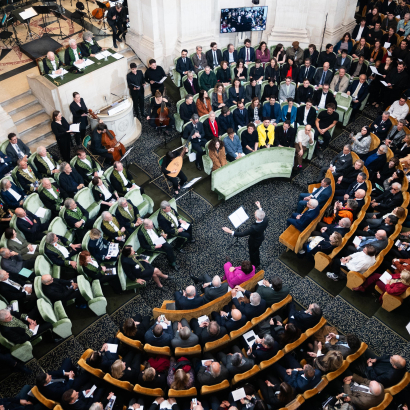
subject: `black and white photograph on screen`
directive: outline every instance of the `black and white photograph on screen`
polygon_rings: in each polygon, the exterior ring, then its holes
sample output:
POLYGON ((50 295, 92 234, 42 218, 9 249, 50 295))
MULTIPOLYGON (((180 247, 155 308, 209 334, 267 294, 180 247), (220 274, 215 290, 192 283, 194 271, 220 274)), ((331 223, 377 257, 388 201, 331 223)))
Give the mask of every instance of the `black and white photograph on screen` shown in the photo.
POLYGON ((247 31, 261 31, 266 29, 266 20, 268 7, 253 7, 222 9, 221 12, 221 25, 220 32, 223 33, 242 32, 247 31))

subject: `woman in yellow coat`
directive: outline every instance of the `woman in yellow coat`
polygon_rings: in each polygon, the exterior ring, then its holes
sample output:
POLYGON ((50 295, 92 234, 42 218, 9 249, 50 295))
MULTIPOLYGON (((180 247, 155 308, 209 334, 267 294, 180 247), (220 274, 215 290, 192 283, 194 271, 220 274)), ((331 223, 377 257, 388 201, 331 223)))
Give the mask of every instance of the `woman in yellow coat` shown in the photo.
POLYGON ((270 119, 268 118, 263 118, 263 123, 258 126, 257 128, 259 144, 259 148, 267 148, 272 147, 274 143, 275 133, 275 127, 270 123, 270 119))

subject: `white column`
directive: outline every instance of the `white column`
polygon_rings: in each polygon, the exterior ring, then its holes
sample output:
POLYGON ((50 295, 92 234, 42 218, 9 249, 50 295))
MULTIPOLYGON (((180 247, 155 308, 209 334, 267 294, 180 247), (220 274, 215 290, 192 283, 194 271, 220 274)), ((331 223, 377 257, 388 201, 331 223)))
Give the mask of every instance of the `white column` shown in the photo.
POLYGON ((14 133, 18 135, 17 128, 14 123, 10 115, 4 110, 2 106, 0 106, 0 143, 4 142, 6 140, 9 133, 14 133))

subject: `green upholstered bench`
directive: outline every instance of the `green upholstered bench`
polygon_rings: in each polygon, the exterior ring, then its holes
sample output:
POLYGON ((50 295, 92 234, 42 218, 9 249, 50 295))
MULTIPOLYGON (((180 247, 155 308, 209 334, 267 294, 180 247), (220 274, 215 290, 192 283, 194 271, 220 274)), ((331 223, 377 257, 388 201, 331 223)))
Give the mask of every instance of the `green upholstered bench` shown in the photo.
POLYGON ((219 197, 226 200, 243 191, 249 187, 263 180, 276 177, 290 178, 294 162, 295 148, 273 147, 272 148, 264 149, 251 153, 220 168, 212 173, 212 182, 211 189, 217 192, 219 197))

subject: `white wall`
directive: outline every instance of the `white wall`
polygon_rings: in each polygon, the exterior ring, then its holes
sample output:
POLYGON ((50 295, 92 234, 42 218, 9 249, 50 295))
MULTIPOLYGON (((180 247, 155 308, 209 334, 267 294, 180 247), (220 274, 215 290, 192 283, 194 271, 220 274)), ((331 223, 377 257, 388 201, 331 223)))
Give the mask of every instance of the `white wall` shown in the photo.
POLYGON ((288 47, 295 40, 299 40, 301 47, 306 47, 310 43, 314 43, 320 49, 324 32, 323 47, 328 43, 336 43, 346 31, 352 31, 355 24, 354 16, 357 0, 260 0, 260 6, 268 6, 267 29, 262 32, 232 33, 219 34, 220 10, 226 8, 252 6, 251 0, 132 0, 129 4, 130 28, 127 37, 127 42, 135 51, 146 65, 149 58, 155 58, 160 65, 167 71, 173 64, 174 58, 179 56, 182 48, 186 48, 190 53, 195 51, 195 45, 201 45, 205 49, 209 49, 210 41, 216 41, 221 48, 232 42, 235 46, 243 44, 243 39, 250 37, 253 45, 263 40, 270 45, 281 43, 288 47), (327 15, 326 29, 324 34, 326 15, 327 15))

